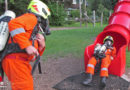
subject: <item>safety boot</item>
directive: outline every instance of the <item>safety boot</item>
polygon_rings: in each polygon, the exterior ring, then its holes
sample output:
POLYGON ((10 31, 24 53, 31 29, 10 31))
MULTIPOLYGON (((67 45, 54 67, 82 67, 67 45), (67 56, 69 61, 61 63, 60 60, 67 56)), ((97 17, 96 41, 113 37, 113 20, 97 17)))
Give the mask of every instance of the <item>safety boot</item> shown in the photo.
POLYGON ((87 79, 86 79, 81 83, 86 86, 91 86, 92 78, 92 74, 88 73, 87 75, 87 79))
POLYGON ((100 85, 103 89, 106 85, 106 83, 107 77, 101 77, 100 85))

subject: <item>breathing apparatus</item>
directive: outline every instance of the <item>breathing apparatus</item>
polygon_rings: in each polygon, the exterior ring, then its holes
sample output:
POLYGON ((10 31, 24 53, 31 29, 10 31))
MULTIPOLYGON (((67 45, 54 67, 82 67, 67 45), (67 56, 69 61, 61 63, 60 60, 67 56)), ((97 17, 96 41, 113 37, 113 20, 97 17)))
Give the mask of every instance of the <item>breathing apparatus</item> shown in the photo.
POLYGON ((2 51, 4 49, 7 42, 9 36, 8 23, 11 19, 14 19, 16 15, 15 14, 13 11, 9 10, 7 10, 7 12, 6 10, 4 14, 0 16, 0 51, 2 51))
POLYGON ((114 41, 112 37, 110 36, 106 36, 103 42, 105 43, 103 45, 99 44, 97 44, 94 50, 94 55, 96 59, 101 59, 105 57, 106 56, 105 53, 107 49, 112 49, 112 46, 114 41))

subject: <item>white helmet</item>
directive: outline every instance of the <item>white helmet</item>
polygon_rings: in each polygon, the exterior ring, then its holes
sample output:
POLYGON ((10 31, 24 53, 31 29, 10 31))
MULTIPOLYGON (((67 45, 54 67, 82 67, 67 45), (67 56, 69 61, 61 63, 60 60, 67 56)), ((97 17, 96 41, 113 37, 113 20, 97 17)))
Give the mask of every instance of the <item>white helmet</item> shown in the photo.
POLYGON ((41 1, 39 0, 32 0, 29 5, 28 7, 28 11, 29 10, 34 13, 38 15, 44 17, 42 18, 47 19, 50 14, 50 11, 47 5, 41 1))
POLYGON ((8 16, 12 18, 13 20, 16 16, 15 13, 13 11, 9 10, 7 10, 6 12, 5 10, 4 16, 8 16))

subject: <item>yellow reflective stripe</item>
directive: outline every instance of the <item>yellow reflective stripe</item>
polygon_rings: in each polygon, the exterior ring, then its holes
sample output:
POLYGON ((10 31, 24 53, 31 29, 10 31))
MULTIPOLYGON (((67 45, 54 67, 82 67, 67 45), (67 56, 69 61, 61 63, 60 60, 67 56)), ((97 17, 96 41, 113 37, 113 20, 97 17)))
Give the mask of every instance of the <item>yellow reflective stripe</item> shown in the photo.
POLYGON ((25 33, 25 30, 22 28, 18 28, 14 30, 10 32, 10 33, 12 37, 16 35, 16 34, 25 33))

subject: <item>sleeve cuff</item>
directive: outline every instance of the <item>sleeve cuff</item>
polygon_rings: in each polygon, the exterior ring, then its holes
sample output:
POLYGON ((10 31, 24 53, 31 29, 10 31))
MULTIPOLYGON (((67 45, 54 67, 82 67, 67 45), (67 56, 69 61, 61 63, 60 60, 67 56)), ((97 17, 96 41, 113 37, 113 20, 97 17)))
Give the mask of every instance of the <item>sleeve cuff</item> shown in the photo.
POLYGON ((45 49, 45 46, 43 49, 39 48, 38 47, 38 51, 40 55, 41 56, 42 56, 45 49))

